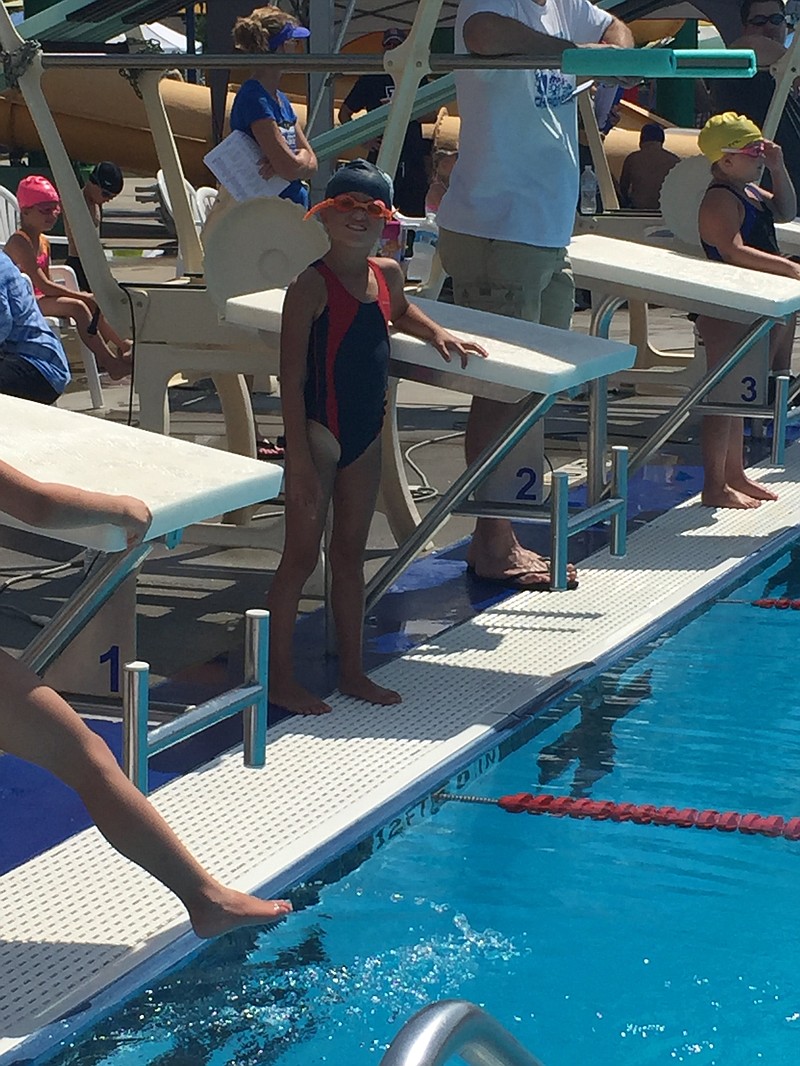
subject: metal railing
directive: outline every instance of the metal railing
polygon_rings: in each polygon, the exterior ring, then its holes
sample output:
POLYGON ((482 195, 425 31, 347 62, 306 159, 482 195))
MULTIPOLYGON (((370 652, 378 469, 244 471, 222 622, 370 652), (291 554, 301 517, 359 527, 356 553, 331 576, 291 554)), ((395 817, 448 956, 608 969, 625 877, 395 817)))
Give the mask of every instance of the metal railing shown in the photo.
POLYGON ((198 705, 175 720, 153 730, 148 731, 149 665, 143 662, 133 662, 123 666, 123 769, 130 780, 146 795, 148 791, 148 765, 150 757, 179 743, 239 712, 244 710, 244 762, 246 766, 260 768, 265 765, 268 698, 268 668, 269 612, 264 610, 249 610, 245 616, 245 677, 242 685, 198 705))
POLYGON ((541 1062, 518 1042, 515 1037, 492 1016, 471 1002, 464 1000, 443 1000, 425 1007, 406 1022, 381 1060, 380 1066, 444 1066, 454 1055, 473 1066, 542 1066, 541 1062))

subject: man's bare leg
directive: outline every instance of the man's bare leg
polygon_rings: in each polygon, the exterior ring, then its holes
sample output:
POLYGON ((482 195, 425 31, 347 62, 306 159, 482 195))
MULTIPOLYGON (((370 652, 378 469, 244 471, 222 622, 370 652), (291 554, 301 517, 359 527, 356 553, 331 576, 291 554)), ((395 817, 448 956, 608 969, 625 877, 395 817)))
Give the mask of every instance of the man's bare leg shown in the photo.
POLYGON ((0 651, 0 749, 48 770, 77 792, 101 833, 116 850, 151 874, 175 894, 185 906, 197 936, 214 937, 239 926, 269 923, 291 912, 291 904, 284 900, 260 900, 222 886, 198 863, 151 804, 125 776, 105 743, 85 725, 73 709, 28 669, 0 651))
MULTIPOLYGON (((522 588, 527 585, 532 588, 549 585, 550 577, 549 563, 538 554, 523 547, 518 540, 510 520, 479 518, 467 554, 467 560, 477 576, 497 580, 517 580, 522 588)), ((512 421, 515 414, 515 406, 479 397, 474 397, 467 425, 465 444, 466 461, 468 465, 474 462, 487 445, 493 442, 512 421)), ((567 572, 573 578, 576 573, 574 566, 570 565, 567 572)))

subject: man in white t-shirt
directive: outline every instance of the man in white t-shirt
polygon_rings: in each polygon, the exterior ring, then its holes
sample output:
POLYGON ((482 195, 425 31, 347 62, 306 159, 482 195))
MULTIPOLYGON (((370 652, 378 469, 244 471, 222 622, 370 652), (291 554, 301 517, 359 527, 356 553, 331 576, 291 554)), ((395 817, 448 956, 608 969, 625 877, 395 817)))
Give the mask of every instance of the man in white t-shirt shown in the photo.
MULTIPOLYGON (((461 116, 458 159, 438 213, 440 258, 451 277, 456 304, 568 329, 574 304, 574 285, 565 249, 571 237, 579 187, 579 175, 575 79, 556 70, 504 70, 463 70, 456 73, 459 112, 461 116)), ((559 55, 578 45, 633 47, 632 34, 622 22, 587 0, 460 0, 456 24, 456 52, 492 56, 519 55, 559 55)), ((509 520, 479 518, 467 557, 473 573, 525 590, 549 585, 548 563, 519 544, 509 520)), ((467 463, 472 462, 514 414, 510 405, 475 397, 465 438, 467 463)))

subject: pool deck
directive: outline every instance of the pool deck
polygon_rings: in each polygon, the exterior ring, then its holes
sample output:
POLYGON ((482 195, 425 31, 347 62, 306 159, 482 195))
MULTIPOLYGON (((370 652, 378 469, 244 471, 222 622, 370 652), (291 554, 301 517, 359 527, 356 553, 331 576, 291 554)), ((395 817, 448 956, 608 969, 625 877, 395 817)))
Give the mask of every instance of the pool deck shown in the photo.
MULTIPOLYGON (((754 511, 710 511, 689 500, 631 533, 627 557, 614 560, 604 548, 582 563, 579 589, 561 594, 518 593, 374 671, 376 681, 404 692, 403 705, 380 710, 341 696, 332 697, 333 714, 317 718, 289 718, 270 728, 266 769, 245 769, 238 748, 161 788, 152 799, 187 844, 219 878, 244 890, 277 895, 391 821, 400 828, 417 802, 547 704, 705 600, 762 557, 766 558, 794 540, 800 497, 800 445, 792 445, 783 471, 761 464, 759 478, 779 492, 781 498, 754 511)), ((3 917, 0 938, 0 1065, 25 1061, 99 1018, 120 999, 198 947, 180 905, 164 888, 112 851, 96 830, 89 828, 0 877, 3 917)))

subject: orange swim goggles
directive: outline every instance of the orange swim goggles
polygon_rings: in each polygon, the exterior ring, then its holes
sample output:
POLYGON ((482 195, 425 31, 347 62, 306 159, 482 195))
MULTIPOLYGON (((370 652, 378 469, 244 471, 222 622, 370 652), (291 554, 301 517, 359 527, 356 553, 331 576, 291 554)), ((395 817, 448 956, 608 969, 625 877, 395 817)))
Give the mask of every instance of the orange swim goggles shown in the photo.
POLYGON ((341 193, 336 196, 323 200, 312 208, 306 213, 305 218, 308 218, 325 208, 332 207, 342 213, 350 212, 358 208, 364 210, 370 218, 375 219, 391 220, 394 216, 394 211, 379 200, 367 201, 356 200, 351 194, 341 193))

